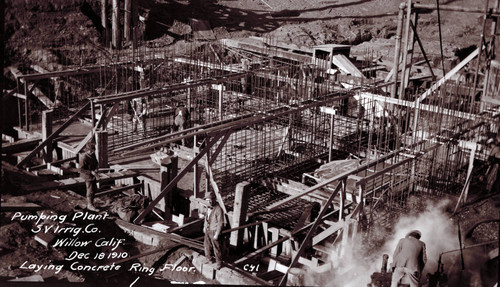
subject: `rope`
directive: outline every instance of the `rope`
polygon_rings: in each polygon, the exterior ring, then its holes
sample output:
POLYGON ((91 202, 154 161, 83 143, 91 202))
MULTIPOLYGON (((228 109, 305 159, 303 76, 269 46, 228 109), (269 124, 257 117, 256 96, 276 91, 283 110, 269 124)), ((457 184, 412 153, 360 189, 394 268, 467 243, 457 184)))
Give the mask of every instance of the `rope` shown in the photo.
POLYGON ((437 8, 438 21, 439 35, 440 46, 441 60, 442 68, 443 72, 443 76, 446 74, 444 64, 444 58, 442 41, 442 37, 441 24, 440 15, 439 0, 436 0, 437 8))

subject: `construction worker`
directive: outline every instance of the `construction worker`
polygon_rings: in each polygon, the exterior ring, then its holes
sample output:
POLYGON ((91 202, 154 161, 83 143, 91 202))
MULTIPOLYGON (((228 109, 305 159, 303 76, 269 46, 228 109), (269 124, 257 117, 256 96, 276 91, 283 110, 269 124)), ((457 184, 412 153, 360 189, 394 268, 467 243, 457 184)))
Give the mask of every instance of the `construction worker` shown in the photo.
MULTIPOLYGON (((175 111, 175 115, 174 122, 177 131, 181 131, 185 129, 187 126, 187 122, 189 117, 189 113, 188 109, 184 106, 182 105, 178 105, 175 111)), ((183 138, 182 141, 182 145, 185 145, 185 142, 183 138)))
POLYGON ((142 128, 145 136, 146 134, 146 123, 147 107, 146 100, 147 99, 143 98, 140 100, 134 99, 132 105, 134 111, 133 124, 133 132, 137 132, 137 127, 138 123, 142 128))
POLYGON ((486 191, 495 193, 498 191, 500 180, 500 174, 499 170, 500 166, 500 146, 499 135, 497 138, 488 140, 488 144, 492 147, 488 159, 488 163, 489 167, 486 173, 486 191))
POLYGON ((425 243, 419 240, 421 237, 421 232, 417 230, 414 230, 409 232, 406 236, 399 241, 393 255, 393 261, 391 265, 393 272, 392 276, 391 287, 398 287, 400 283, 406 282, 411 287, 418 287, 419 285, 421 273, 427 260, 426 255, 426 248, 425 243))
POLYGON ((207 214, 205 215, 204 226, 204 244, 205 256, 213 262, 212 251, 214 255, 217 269, 221 269, 222 263, 221 258, 222 258, 220 237, 224 223, 224 217, 222 209, 217 202, 212 194, 206 193, 205 199, 208 204, 207 214))
POLYGON ((87 209, 93 211, 98 212, 99 210, 93 204, 94 195, 97 188, 97 180, 99 179, 98 170, 98 161, 95 154, 95 143, 89 142, 86 146, 86 151, 79 154, 80 176, 85 180, 86 186, 87 209))

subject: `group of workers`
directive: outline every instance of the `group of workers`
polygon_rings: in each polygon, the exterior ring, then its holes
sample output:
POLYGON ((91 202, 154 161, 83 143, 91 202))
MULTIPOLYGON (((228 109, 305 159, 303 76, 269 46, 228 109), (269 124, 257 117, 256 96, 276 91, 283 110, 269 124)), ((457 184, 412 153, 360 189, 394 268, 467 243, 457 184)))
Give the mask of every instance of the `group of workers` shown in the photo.
MULTIPOLYGON (((143 131, 145 137, 146 135, 147 127, 148 105, 145 97, 141 98, 137 98, 130 101, 130 105, 132 113, 131 117, 133 124, 133 132, 137 132, 139 126, 143 131)), ((175 130, 180 131, 186 128, 189 117, 189 111, 184 105, 178 104, 175 110, 174 119, 175 130)))

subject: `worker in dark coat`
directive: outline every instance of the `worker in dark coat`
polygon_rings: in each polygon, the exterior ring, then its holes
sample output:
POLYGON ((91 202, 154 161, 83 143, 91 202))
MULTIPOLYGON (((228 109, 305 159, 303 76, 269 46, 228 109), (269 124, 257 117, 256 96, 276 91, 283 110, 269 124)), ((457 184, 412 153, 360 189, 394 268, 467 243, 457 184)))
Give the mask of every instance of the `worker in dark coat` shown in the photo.
POLYGON ((391 265, 393 270, 391 287, 398 287, 401 281, 406 275, 410 287, 418 287, 419 285, 421 273, 427 260, 426 255, 426 248, 425 243, 419 240, 421 237, 421 231, 415 230, 408 233, 405 238, 400 239, 393 255, 393 261, 391 265))
POLYGON ((488 160, 489 167, 486 173, 486 191, 495 193, 498 191, 500 180, 500 170, 499 172, 500 166, 500 137, 497 136, 497 139, 492 139, 488 141, 488 144, 491 145, 491 151, 488 160))
POLYGON ((205 197, 209 207, 205 216, 204 225, 204 248, 206 257, 213 261, 212 254, 212 249, 217 267, 215 268, 220 269, 221 267, 221 258, 222 258, 220 237, 224 223, 224 216, 223 211, 215 199, 211 194, 207 194, 205 197))
POLYGON ((95 153, 95 143, 89 142, 86 147, 86 151, 79 154, 80 176, 82 178, 85 180, 86 186, 87 210, 88 209, 95 212, 99 211, 93 204, 94 195, 97 189, 97 181, 99 177, 98 172, 98 162, 95 153))

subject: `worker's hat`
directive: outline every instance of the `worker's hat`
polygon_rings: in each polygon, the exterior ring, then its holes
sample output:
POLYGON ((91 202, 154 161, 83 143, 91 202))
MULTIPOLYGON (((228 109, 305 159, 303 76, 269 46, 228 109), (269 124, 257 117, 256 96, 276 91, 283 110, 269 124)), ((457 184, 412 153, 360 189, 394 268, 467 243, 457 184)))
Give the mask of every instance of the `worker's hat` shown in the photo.
POLYGON ((406 237, 410 236, 414 237, 418 239, 420 239, 422 234, 421 233, 419 230, 413 230, 409 232, 408 232, 406 236, 406 237))

